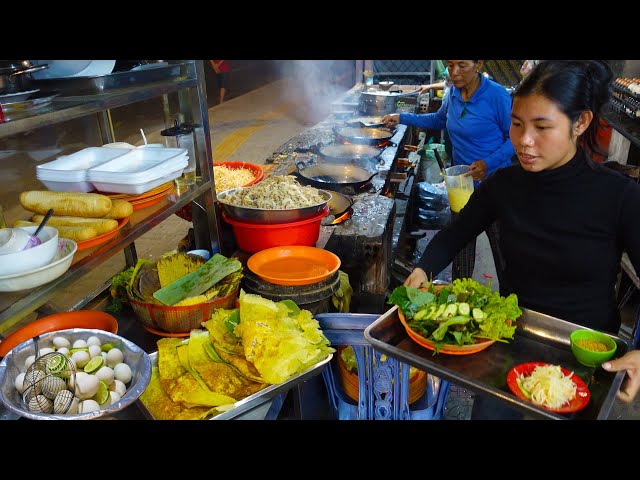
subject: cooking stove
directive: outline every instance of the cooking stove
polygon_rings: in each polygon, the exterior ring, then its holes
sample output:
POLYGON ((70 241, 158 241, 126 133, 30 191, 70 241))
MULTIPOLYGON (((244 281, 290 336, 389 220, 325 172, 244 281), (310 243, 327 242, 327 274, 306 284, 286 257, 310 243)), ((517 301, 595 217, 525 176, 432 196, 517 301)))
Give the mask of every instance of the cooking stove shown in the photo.
MULTIPOLYGON (((386 290, 390 280, 393 257, 393 230, 395 219, 395 202, 390 193, 390 179, 393 166, 396 159, 403 150, 407 129, 406 125, 398 125, 393 132, 394 136, 377 146, 383 150, 379 157, 378 172, 368 183, 358 190, 340 189, 336 191, 352 198, 354 202, 347 218, 334 225, 322 225, 320 237, 317 246, 329 250, 341 258, 341 270, 347 273, 354 291, 351 311, 363 313, 380 313, 386 310, 386 290)), ((336 143, 341 143, 334 131, 336 121, 330 118, 294 137, 284 144, 264 162, 276 165, 271 175, 293 175, 298 177, 296 163, 302 162, 308 165, 312 165, 317 162, 318 156, 314 151, 321 145, 326 146, 336 143)))

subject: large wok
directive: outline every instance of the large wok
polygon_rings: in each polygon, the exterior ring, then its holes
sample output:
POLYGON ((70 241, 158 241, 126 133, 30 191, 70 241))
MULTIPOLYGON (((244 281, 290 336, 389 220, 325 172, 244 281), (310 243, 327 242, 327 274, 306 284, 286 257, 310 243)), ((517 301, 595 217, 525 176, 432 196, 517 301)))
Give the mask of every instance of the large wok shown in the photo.
POLYGON ((356 160, 339 163, 324 163, 309 165, 302 162, 297 162, 296 166, 299 174, 305 183, 320 189, 339 190, 345 187, 351 187, 356 191, 368 184, 371 180, 378 172, 374 163, 356 160))
POLYGON ((355 161, 362 161, 368 164, 379 162, 379 157, 383 150, 376 147, 366 145, 350 144, 333 144, 326 146, 320 143, 312 148, 311 151, 319 155, 322 160, 331 163, 341 163, 355 161))
POLYGON ((368 145, 378 145, 383 142, 387 141, 392 138, 394 134, 387 129, 383 128, 361 127, 363 128, 353 127, 338 127, 334 129, 334 133, 338 136, 351 144, 368 145))

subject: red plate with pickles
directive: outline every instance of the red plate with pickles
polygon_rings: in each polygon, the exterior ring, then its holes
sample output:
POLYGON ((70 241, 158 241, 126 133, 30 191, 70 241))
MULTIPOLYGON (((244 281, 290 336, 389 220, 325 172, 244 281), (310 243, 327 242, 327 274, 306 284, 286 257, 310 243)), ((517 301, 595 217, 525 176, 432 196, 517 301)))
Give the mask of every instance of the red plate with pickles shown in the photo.
POLYGON ((576 387, 575 396, 570 400, 558 408, 553 408, 533 402, 524 392, 518 382, 518 377, 526 377, 531 375, 537 366, 550 366, 550 364, 542 362, 527 362, 514 367, 507 373, 507 384, 512 393, 522 400, 532 403, 539 407, 552 412, 561 413, 572 413, 581 410, 589 403, 591 395, 589 389, 583 380, 573 372, 561 367, 560 368, 563 374, 570 377, 576 387))

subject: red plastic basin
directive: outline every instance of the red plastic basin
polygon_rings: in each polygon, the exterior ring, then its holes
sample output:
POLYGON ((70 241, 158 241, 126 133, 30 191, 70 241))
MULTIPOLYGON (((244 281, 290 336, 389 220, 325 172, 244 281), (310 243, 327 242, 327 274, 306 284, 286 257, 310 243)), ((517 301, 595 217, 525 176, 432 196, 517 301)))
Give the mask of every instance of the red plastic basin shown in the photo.
POLYGON ((223 212, 222 219, 231 225, 238 247, 245 252, 254 253, 265 249, 279 246, 294 245, 314 246, 319 237, 321 221, 330 211, 328 205, 320 214, 312 218, 296 222, 267 225, 247 223, 228 218, 223 212))

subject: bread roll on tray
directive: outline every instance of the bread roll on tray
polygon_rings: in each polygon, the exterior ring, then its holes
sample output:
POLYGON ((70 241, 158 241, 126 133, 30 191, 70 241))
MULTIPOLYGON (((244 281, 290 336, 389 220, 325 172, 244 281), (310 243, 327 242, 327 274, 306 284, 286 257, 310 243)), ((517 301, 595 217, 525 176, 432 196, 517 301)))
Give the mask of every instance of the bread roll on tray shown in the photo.
MULTIPOLYGON (((62 226, 89 226, 95 228, 99 235, 105 234, 114 230, 118 227, 118 221, 114 219, 87 218, 71 216, 64 216, 52 215, 47 224, 47 225, 55 227, 62 226)), ((45 215, 36 214, 32 216, 31 221, 39 224, 43 219, 45 215)))
POLYGON ((59 216, 71 216, 96 218, 103 217, 109 213, 112 207, 112 202, 110 198, 104 195, 93 193, 68 192, 32 190, 23 192, 19 195, 20 202, 25 209, 35 213, 44 215, 50 208, 54 209, 54 215, 59 216))
MULTIPOLYGON (((69 239, 78 242, 89 240, 98 236, 98 232, 94 227, 81 225, 73 226, 56 225, 52 227, 57 229, 60 237, 69 239)), ((38 223, 22 220, 18 220, 14 223, 13 227, 36 226, 40 225, 38 223)))

